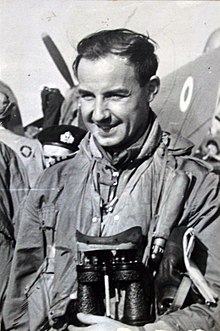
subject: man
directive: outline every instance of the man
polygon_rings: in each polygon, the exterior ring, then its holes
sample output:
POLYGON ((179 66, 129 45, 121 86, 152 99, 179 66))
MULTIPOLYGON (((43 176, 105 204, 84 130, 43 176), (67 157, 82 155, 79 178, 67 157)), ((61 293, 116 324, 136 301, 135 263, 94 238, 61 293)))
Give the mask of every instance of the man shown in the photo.
POLYGON ((45 168, 47 168, 57 163, 75 156, 77 151, 78 151, 80 142, 85 135, 86 131, 74 126, 70 125, 53 125, 55 126, 48 127, 44 129, 37 135, 37 139, 41 142, 43 149, 44 160, 44 164, 45 168))
POLYGON ((64 98, 61 93, 59 89, 55 88, 44 87, 41 92, 42 107, 43 115, 43 122, 42 124, 43 128, 49 127, 53 125, 57 125, 59 121, 60 117, 60 113, 62 104, 64 100, 64 98))
POLYGON ((22 121, 19 108, 17 99, 10 87, 6 84, 4 82, 0 81, 0 92, 3 93, 8 96, 9 99, 11 104, 13 105, 13 109, 11 109, 11 112, 10 121, 7 121, 7 129, 8 129, 19 135, 24 135, 24 129, 22 123, 22 121))
POLYGON ((2 323, 2 309, 5 298, 8 281, 15 242, 15 237, 16 227, 13 222, 13 218, 22 202, 26 196, 29 190, 29 185, 26 172, 22 163, 13 151, 6 145, 0 142, 0 213, 0 259, 1 263, 0 276, 0 318, 1 330, 4 330, 2 323))
MULTIPOLYGON (((29 196, 26 202, 14 257, 6 306, 4 316, 8 330, 29 330, 31 308, 27 309, 27 298, 31 298, 31 293, 24 294, 24 288, 36 279, 37 271, 43 263, 46 248, 54 247, 49 239, 46 246, 44 239, 55 234, 54 280, 47 316, 53 328, 62 330, 67 323, 69 330, 118 331, 127 330, 164 331, 209 330, 216 331, 220 329, 219 308, 216 303, 216 293, 220 289, 219 244, 217 239, 220 224, 217 220, 219 212, 218 179, 203 162, 189 156, 192 145, 183 139, 176 140, 162 131, 156 117, 149 106, 159 88, 159 79, 155 76, 158 64, 154 43, 149 37, 124 29, 99 31, 83 40, 78 45, 78 55, 73 66, 76 77, 78 78, 82 117, 89 132, 82 141, 79 152, 73 160, 64 161, 48 169, 38 181, 37 188, 29 196), (75 326, 74 321, 67 320, 77 307, 75 301, 77 294, 77 277, 76 270, 79 250, 83 247, 86 253, 91 244, 104 250, 115 241, 119 243, 113 251, 117 255, 119 248, 137 243, 135 237, 130 238, 127 234, 133 229, 140 229, 144 245, 143 260, 145 266, 154 272, 142 281, 150 281, 158 267, 151 267, 163 251, 163 247, 170 234, 180 227, 186 227, 191 232, 184 236, 184 242, 191 236, 193 227, 197 237, 201 242, 199 253, 203 263, 197 258, 196 262, 202 267, 201 273, 188 259, 192 248, 184 251, 187 269, 198 291, 198 299, 192 300, 182 309, 164 314, 151 319, 139 328, 138 324, 129 325, 105 316, 77 314, 83 326, 75 326)), ((174 256, 179 250, 170 249, 173 253, 169 264, 169 254, 161 266, 175 271, 183 258, 183 252, 174 256)), ((109 294, 107 276, 104 270, 106 307, 113 295, 111 289, 109 294)), ((93 260, 95 271, 105 267, 105 258, 100 267, 95 256, 93 260)), ((85 269, 91 266, 88 256, 85 260, 85 269)), ((99 286, 94 293, 102 292, 103 287, 99 286)), ((96 302, 96 298, 90 298, 91 305, 96 302)), ((122 296, 119 292, 115 297, 117 301, 122 296)), ((105 315, 112 316, 111 306, 107 308, 111 312, 105 315)), ((88 294, 83 302, 84 306, 89 298, 88 294)), ((159 266, 159 273, 164 269, 159 266)), ((136 263, 135 257, 130 261, 136 263)), ((126 263, 126 257, 121 259, 126 263)))
POLYGON ((13 103, 11 103, 6 93, 0 92, 0 140, 11 148, 19 157, 22 161, 26 169, 29 178, 30 186, 33 186, 37 178, 43 169, 43 158, 41 144, 35 139, 31 139, 15 133, 8 129, 7 128, 7 124, 10 119, 11 113, 13 109, 13 103))

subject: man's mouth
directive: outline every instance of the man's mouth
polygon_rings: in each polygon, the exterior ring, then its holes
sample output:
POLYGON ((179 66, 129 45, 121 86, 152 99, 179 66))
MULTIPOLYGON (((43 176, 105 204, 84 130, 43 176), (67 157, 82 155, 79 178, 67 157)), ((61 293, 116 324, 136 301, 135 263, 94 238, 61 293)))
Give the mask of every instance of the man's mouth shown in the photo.
POLYGON ((112 128, 112 126, 99 126, 97 127, 103 131, 107 132, 111 130, 112 128))
POLYGON ((96 125, 98 129, 98 131, 104 132, 105 133, 109 133, 112 129, 116 127, 116 125, 96 125))

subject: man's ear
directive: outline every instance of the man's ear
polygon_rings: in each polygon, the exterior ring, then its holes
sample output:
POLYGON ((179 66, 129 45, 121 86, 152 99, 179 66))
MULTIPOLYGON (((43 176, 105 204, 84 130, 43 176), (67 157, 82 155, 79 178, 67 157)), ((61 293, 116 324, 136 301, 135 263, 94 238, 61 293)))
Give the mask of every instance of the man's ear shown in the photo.
POLYGON ((158 92, 160 87, 160 81, 159 77, 154 75, 155 76, 152 76, 149 80, 147 84, 148 96, 148 102, 154 101, 153 100, 155 96, 158 92))

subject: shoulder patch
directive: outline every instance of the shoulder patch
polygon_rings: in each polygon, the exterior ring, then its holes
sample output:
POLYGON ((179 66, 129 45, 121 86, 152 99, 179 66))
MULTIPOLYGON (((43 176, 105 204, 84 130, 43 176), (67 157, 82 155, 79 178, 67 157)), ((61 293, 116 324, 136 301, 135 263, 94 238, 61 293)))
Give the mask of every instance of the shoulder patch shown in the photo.
POLYGON ((24 145, 20 147, 20 151, 23 157, 27 158, 31 156, 32 152, 32 148, 31 147, 27 145, 24 145))

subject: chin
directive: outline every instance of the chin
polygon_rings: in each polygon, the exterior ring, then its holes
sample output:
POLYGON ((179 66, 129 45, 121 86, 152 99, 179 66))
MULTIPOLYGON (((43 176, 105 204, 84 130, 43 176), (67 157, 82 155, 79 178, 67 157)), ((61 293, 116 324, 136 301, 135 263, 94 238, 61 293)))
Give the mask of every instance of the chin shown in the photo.
POLYGON ((101 139, 97 139, 98 143, 103 147, 106 148, 110 148, 115 146, 115 144, 111 142, 104 141, 101 139))
POLYGON ((118 144, 121 144, 119 142, 114 140, 115 139, 109 139, 97 136, 96 137, 95 135, 96 139, 101 146, 105 148, 113 148, 114 146, 118 146, 118 144))

